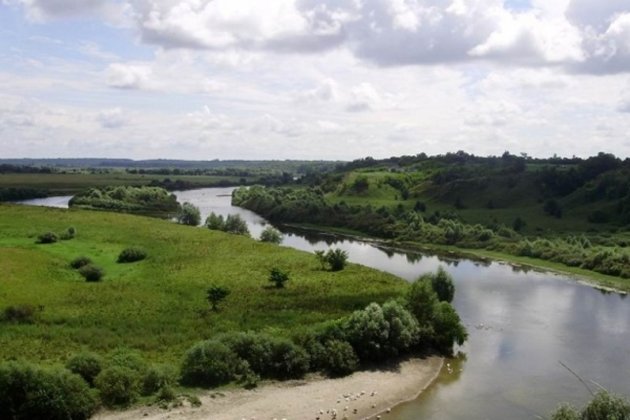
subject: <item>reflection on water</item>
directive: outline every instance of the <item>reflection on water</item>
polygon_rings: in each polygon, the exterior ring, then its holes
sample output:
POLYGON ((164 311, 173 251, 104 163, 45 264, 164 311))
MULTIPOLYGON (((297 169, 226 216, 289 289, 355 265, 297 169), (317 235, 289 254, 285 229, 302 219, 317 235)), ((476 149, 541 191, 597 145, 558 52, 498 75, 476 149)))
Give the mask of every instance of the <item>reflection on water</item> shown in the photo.
MULTIPOLYGON (((572 374, 558 363, 562 361, 586 380, 595 381, 606 389, 630 396, 630 302, 625 296, 595 289, 560 276, 505 264, 454 259, 419 253, 403 253, 364 242, 295 229, 282 229, 284 234, 283 245, 310 252, 334 246, 348 251, 351 261, 392 273, 408 280, 441 266, 454 277, 457 289, 454 304, 470 334, 468 342, 459 349, 461 355, 450 361, 451 369, 444 368, 437 382, 416 400, 398 407, 386 418, 407 420, 416 419, 530 419, 547 416, 562 400, 581 406, 589 397, 587 391, 572 374)), ((188 201, 200 207, 204 219, 211 211, 225 215, 235 212, 245 218, 253 235, 257 238, 267 222, 252 212, 230 206, 231 187, 176 192, 180 201, 188 201)))
POLYGON ((15 203, 20 204, 38 206, 54 207, 59 208, 68 208, 68 204, 70 200, 73 196, 55 196, 43 198, 33 199, 18 201, 15 203))

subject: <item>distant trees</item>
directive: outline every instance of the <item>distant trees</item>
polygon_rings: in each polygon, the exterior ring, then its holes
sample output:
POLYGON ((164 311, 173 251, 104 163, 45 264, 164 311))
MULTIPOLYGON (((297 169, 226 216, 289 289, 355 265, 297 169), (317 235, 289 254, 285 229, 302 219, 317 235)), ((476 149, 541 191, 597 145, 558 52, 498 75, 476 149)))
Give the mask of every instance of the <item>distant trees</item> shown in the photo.
POLYGON ((228 288, 216 285, 211 285, 207 290, 207 299, 213 311, 218 311, 218 307, 219 303, 226 299, 231 292, 228 288))
POLYGON ((369 181, 367 177, 365 176, 358 176, 354 181, 351 186, 351 189, 355 192, 360 194, 368 190, 369 188, 369 181))
POLYGON ((250 235, 247 223, 239 214, 230 214, 225 219, 222 215, 218 215, 213 212, 206 218, 205 225, 209 230, 220 230, 229 233, 242 235, 246 236, 250 235))
POLYGON ((190 203, 186 202, 182 204, 182 205, 176 217, 178 223, 191 226, 196 226, 200 225, 201 217, 199 208, 190 203))

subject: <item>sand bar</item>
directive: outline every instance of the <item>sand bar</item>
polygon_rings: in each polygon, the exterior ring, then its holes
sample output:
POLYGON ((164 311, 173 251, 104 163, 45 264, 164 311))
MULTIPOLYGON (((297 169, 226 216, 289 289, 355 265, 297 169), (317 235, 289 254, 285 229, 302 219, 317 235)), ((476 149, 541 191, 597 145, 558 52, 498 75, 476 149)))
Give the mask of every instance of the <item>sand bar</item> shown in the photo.
POLYGON ((438 357, 430 357, 423 359, 409 359, 390 369, 362 371, 343 378, 335 379, 311 378, 307 380, 278 382, 262 386, 253 390, 234 390, 210 393, 201 397, 202 403, 200 407, 185 406, 167 410, 154 407, 143 407, 121 412, 101 412, 94 418, 102 420, 115 419, 119 420, 146 419, 154 420, 183 419, 239 420, 243 419, 270 420, 274 419, 281 420, 334 419, 333 410, 336 410, 336 419, 366 419, 381 415, 382 419, 387 419, 387 409, 401 403, 415 398, 435 380, 443 366, 443 359, 438 357))

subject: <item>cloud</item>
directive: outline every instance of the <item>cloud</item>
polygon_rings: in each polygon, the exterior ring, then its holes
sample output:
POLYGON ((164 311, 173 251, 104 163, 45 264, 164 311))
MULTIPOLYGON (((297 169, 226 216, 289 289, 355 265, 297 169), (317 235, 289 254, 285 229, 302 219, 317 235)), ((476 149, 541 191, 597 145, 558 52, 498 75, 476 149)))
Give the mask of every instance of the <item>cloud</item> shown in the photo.
POLYGON ((116 63, 109 65, 106 71, 107 83, 110 87, 121 89, 146 89, 150 88, 151 69, 148 65, 142 64, 135 64, 116 63))
POLYGON ((101 112, 97 115, 97 120, 103 128, 113 129, 122 127, 128 123, 128 119, 120 108, 111 108, 113 109, 108 109, 101 112))
POLYGON ((349 103, 347 104, 346 109, 349 112, 361 112, 373 110, 382 103, 382 97, 372 85, 368 83, 362 83, 351 90, 349 103))

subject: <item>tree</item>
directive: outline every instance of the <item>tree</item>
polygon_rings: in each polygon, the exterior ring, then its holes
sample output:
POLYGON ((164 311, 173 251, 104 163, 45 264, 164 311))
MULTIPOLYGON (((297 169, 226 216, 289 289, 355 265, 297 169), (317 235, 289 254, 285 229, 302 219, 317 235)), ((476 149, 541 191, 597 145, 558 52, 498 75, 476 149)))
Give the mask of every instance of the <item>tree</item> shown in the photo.
POLYGON ((213 212, 212 211, 208 217, 207 217, 205 221, 205 225, 208 229, 213 230, 221 230, 221 231, 225 230, 225 221, 222 215, 218 215, 213 212))
POLYGON ((369 181, 367 177, 365 176, 358 176, 353 183, 351 188, 356 192, 358 193, 362 193, 366 191, 369 187, 369 181))
POLYGON ((452 352, 452 348, 454 343, 462 345, 468 336, 459 316, 453 307, 447 302, 438 302, 433 309, 433 328, 435 333, 434 340, 434 344, 437 349, 447 354, 452 352))
POLYGON ((225 226, 224 231, 229 233, 238 234, 242 235, 249 236, 249 232, 246 221, 238 214, 231 214, 227 216, 225 222, 225 226))
POLYGON ((278 268, 275 267, 270 270, 269 281, 273 283, 274 283, 276 288, 284 288, 284 283, 289 280, 289 277, 288 273, 283 271, 278 268))
POLYGON ((414 282, 412 283, 407 296, 408 308, 418 321, 421 327, 430 325, 432 319, 434 307, 438 302, 438 298, 430 283, 423 276, 414 282))
POLYGON ((213 285, 207 289, 207 299, 210 304, 213 311, 218 311, 218 304, 226 298, 232 292, 226 288, 221 286, 213 285))
POLYGON ((439 267, 436 274, 431 275, 431 284, 433 289, 436 293, 439 300, 447 302, 452 302, 454 296, 455 288, 452 278, 442 267, 439 267))
POLYGON ((178 223, 191 226, 199 226, 201 219, 199 208, 190 203, 186 202, 182 206, 176 217, 178 223))
POLYGON ((263 242, 273 243, 276 244, 280 244, 282 240, 282 235, 280 231, 271 226, 267 226, 262 232, 260 236, 260 240, 263 242))

